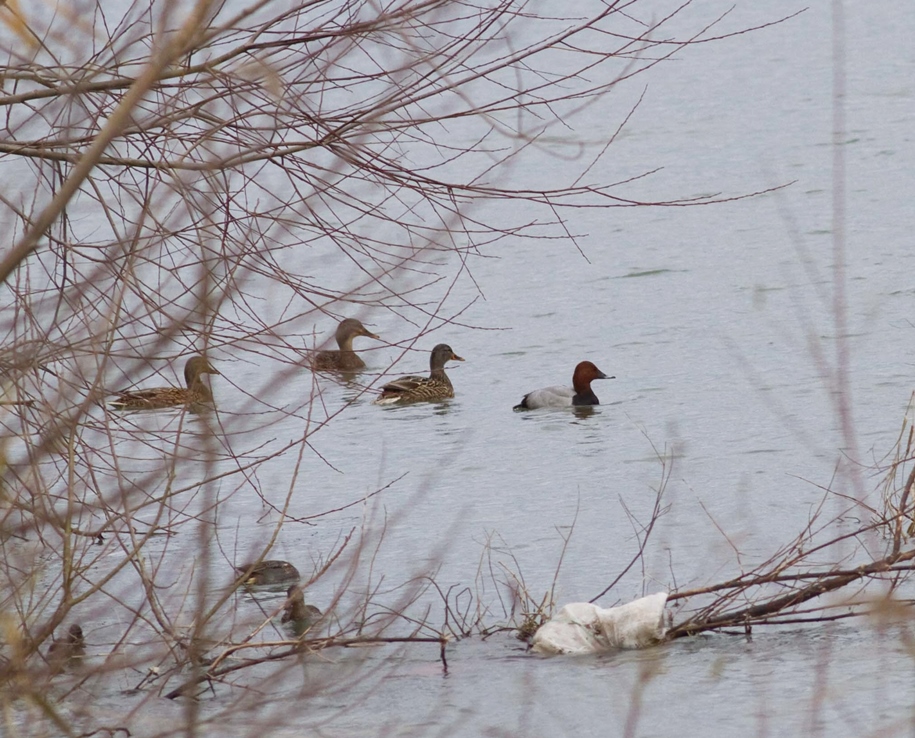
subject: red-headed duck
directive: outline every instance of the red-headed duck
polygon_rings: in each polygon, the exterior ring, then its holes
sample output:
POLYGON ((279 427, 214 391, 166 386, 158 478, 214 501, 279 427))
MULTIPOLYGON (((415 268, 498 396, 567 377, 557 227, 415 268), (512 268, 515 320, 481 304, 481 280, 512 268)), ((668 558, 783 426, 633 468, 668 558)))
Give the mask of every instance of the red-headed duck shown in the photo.
POLYGON ((574 370, 572 383, 574 387, 556 386, 548 387, 532 391, 523 397, 521 401, 514 409, 534 409, 548 407, 562 407, 598 405, 599 400, 591 388, 591 381, 597 379, 614 379, 604 374, 596 365, 589 361, 583 361, 578 364, 574 370))
POLYGON ((318 352, 314 355, 311 364, 312 369, 316 371, 330 371, 353 372, 364 369, 366 365, 362 359, 354 352, 352 344, 354 337, 361 336, 379 340, 379 336, 367 330, 358 319, 348 318, 340 322, 337 328, 335 338, 340 350, 326 350, 318 352))
POLYGON ((184 369, 186 388, 168 387, 123 391, 118 394, 117 398, 109 403, 110 407, 117 410, 144 410, 161 409, 179 406, 214 402, 211 391, 201 378, 202 374, 220 374, 220 372, 211 366, 203 356, 193 356, 187 362, 184 369))
POLYGON ((438 344, 433 348, 430 358, 430 377, 414 376, 404 376, 386 384, 382 387, 380 396, 375 400, 375 404, 383 405, 394 404, 403 404, 420 401, 438 401, 454 397, 453 385, 443 369, 447 361, 464 361, 464 359, 455 354, 451 347, 445 344, 438 344))

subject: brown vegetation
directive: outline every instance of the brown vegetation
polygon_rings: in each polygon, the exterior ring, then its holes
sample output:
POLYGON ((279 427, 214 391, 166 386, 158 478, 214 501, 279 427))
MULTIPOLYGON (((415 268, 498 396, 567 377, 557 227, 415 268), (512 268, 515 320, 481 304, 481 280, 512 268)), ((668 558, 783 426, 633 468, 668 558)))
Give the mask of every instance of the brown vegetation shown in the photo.
MULTIPOLYGON (((414 326, 403 351, 443 325, 460 324, 464 306, 448 302, 451 287, 480 250, 509 238, 576 239, 567 217, 575 209, 711 203, 715 198, 649 204, 622 196, 624 182, 585 184, 596 161, 582 161, 577 180, 550 188, 504 184, 527 151, 621 82, 649 70, 692 42, 712 38, 711 26, 679 40, 664 33, 674 16, 640 20, 638 3, 600 4, 593 15, 539 16, 510 2, 474 6, 433 0, 378 6, 356 0, 329 3, 226 5, 202 1, 127 5, 117 18, 106 3, 60 7, 55 16, 8 1, 0 10, 4 58, 0 102, 6 130, 0 149, 5 182, 0 208, 10 246, 0 262, 3 343, 0 460, 0 613, 3 643, 0 700, 55 735, 100 731, 98 716, 67 713, 46 694, 48 646, 78 619, 90 655, 69 671, 76 680, 120 678, 148 699, 194 695, 247 674, 268 692, 285 673, 257 670, 270 662, 290 663, 316 651, 378 643, 432 644, 446 669, 448 641, 536 621, 554 604, 546 596, 527 608, 520 566, 488 571, 509 585, 501 616, 466 589, 444 588, 431 574, 387 590, 381 607, 377 579, 351 611, 323 601, 320 629, 292 638, 275 623, 285 603, 265 607, 262 623, 235 623, 232 604, 240 585, 217 571, 236 551, 218 522, 222 507, 236 492, 254 493, 276 521, 270 536, 246 556, 265 561, 283 528, 312 525, 336 510, 316 510, 305 520, 287 514, 310 440, 338 415, 325 412, 316 388, 279 399, 272 390, 301 379, 315 343, 315 326, 373 310, 393 312, 414 326), (259 386, 233 387, 246 400, 230 411, 209 410, 115 416, 104 408, 108 393, 125 387, 181 384, 169 367, 191 353, 223 358, 220 381, 232 382, 229 360, 268 368, 259 386), (285 489, 265 493, 257 471, 281 456, 293 472, 285 489), (253 417, 261 428, 295 428, 294 440, 266 447, 246 434, 253 417), (543 214, 539 221, 495 218, 491 205, 521 202, 543 214), (353 267, 344 278, 314 277, 315 264, 328 255, 353 267), (100 641, 91 622, 103 612, 118 634, 100 641), (180 536, 194 540, 193 558, 174 556, 180 536), (435 595, 441 609, 415 606, 435 595)), ((671 599, 712 595, 716 599, 673 629, 674 635, 795 618, 812 596, 862 580, 896 581, 909 567, 900 520, 909 507, 909 483, 897 510, 851 536, 897 527, 893 552, 883 559, 817 571, 805 566, 814 525, 791 548, 734 582, 672 595, 671 599), (745 592, 766 585, 782 589, 778 596, 754 595, 754 606, 729 609, 745 592)), ((341 594, 371 566, 384 525, 370 517, 304 573, 303 589, 331 574, 341 594)), ((205 724, 195 700, 185 700, 188 731, 205 724)), ((135 704, 126 705, 119 722, 106 729, 128 731, 135 704)), ((215 724, 245 707, 240 703, 206 719, 215 724)), ((386 489, 382 486, 339 507, 361 505, 386 489)))

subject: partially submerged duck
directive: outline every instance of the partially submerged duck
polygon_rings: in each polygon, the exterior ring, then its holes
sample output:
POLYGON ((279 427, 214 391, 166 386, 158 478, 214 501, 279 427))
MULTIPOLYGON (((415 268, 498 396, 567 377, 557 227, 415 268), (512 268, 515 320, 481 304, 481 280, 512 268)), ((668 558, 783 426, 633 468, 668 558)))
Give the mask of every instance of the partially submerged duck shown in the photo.
POLYGON ((80 625, 72 624, 65 639, 55 640, 51 643, 48 653, 48 662, 55 671, 61 671, 66 667, 78 664, 85 654, 85 642, 83 632, 80 625))
POLYGON ((443 368, 448 361, 465 361, 461 357, 455 354, 451 347, 445 344, 438 344, 433 348, 430 358, 430 375, 426 377, 409 375, 401 377, 384 385, 379 396, 374 402, 379 405, 402 404, 420 401, 438 401, 454 397, 454 389, 443 368))
POLYGON ((161 409, 179 406, 214 402, 209 388, 202 379, 203 374, 221 374, 218 370, 212 367, 204 357, 199 355, 191 357, 187 362, 184 371, 187 388, 173 387, 166 387, 124 391, 118 394, 117 398, 109 403, 110 407, 117 410, 142 410, 161 409))
POLYGON ((234 567, 242 579, 243 584, 251 586, 276 585, 299 580, 300 576, 298 571, 291 563, 280 560, 265 560, 258 563, 253 562, 234 567))
POLYGON ((573 374, 572 387, 558 386, 548 387, 532 391, 523 397, 521 401, 514 409, 533 409, 549 407, 564 407, 598 405, 599 400, 591 388, 591 381, 597 379, 614 379, 604 374, 596 365, 589 361, 582 361, 576 367, 573 374))
POLYGON ((352 344, 354 337, 361 336, 379 340, 379 336, 367 330, 358 319, 348 318, 340 322, 337 328, 335 338, 340 350, 326 350, 315 353, 311 363, 312 369, 316 371, 335 371, 350 372, 362 370, 367 366, 364 362, 353 350, 352 344))
POLYGON ((282 623, 287 624, 297 637, 302 635, 324 616, 318 607, 304 603, 304 593, 299 585, 291 585, 287 591, 287 600, 281 620, 282 623))

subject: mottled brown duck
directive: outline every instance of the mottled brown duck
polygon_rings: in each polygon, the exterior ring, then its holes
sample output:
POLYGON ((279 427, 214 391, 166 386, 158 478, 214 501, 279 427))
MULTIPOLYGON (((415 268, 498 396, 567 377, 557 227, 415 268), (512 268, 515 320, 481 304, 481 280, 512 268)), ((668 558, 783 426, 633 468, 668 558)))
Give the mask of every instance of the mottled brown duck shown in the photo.
POLYGON ((380 340, 379 336, 367 330, 358 319, 348 318, 340 322, 335 335, 339 350, 325 350, 316 353, 312 360, 312 369, 317 371, 355 372, 364 369, 366 365, 353 349, 352 343, 354 338, 360 336, 380 340))
POLYGON ((52 642, 48 651, 48 661, 53 671, 62 671, 65 667, 78 665, 85 654, 85 642, 83 632, 80 625, 72 624, 69 629, 66 638, 58 640, 56 639, 52 642))
POLYGON ((430 373, 428 377, 408 375, 383 385, 380 396, 374 402, 379 405, 402 404, 425 401, 439 401, 454 397, 454 390, 451 382, 444 370, 445 364, 449 361, 465 361, 461 357, 455 354, 451 347, 445 344, 438 344, 433 348, 430 358, 430 373))
POLYGON ((297 638, 301 636, 323 617, 322 611, 313 605, 306 604, 304 600, 304 593, 299 585, 291 585, 287 591, 287 599, 282 617, 281 622, 288 625, 297 638))
POLYGON ((211 366, 203 356, 194 356, 187 361, 184 371, 187 388, 173 387, 164 387, 123 391, 108 405, 115 410, 148 410, 159 409, 214 402, 210 389, 201 378, 203 374, 220 374, 220 372, 211 366))
POLYGON ((258 563, 249 563, 234 567, 241 577, 243 584, 253 586, 274 585, 297 581, 300 577, 298 570, 291 563, 280 560, 265 560, 258 563))

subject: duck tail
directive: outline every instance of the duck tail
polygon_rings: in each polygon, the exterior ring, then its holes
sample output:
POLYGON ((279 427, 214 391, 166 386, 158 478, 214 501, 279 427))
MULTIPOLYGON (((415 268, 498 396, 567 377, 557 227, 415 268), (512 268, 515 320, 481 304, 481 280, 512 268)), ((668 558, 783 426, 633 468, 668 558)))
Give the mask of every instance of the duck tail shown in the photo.
POLYGON ((522 399, 519 404, 516 405, 512 408, 515 410, 521 410, 530 409, 527 403, 528 399, 528 395, 525 395, 522 399))

